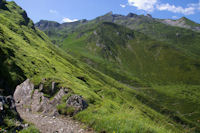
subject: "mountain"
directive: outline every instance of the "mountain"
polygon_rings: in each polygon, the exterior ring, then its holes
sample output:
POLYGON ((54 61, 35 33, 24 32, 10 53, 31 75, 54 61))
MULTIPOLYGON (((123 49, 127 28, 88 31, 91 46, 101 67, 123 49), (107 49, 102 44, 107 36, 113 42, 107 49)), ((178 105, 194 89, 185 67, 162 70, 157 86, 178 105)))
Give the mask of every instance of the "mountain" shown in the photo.
MULTIPOLYGON (((0 64, 0 87, 2 90, 1 95, 12 95, 17 85, 20 85, 16 88, 28 89, 35 88, 30 94, 29 99, 33 99, 37 101, 36 107, 40 104, 46 102, 42 100, 53 102, 56 100, 59 90, 66 89, 67 93, 62 99, 57 107, 60 113, 64 112, 63 114, 75 111, 73 107, 69 108, 66 104, 68 101, 70 96, 77 96, 85 99, 88 105, 88 107, 74 116, 74 118, 82 122, 87 126, 92 127, 95 131, 100 132, 155 132, 160 133, 175 132, 180 133, 188 131, 199 131, 199 125, 192 121, 174 113, 170 114, 165 114, 153 108, 147 104, 151 101, 145 101, 143 94, 127 85, 123 84, 104 74, 92 68, 86 64, 80 61, 68 54, 58 47, 54 45, 46 35, 35 27, 31 19, 29 19, 25 11, 13 2, 8 2, 0 0, 0 64), (20 84, 25 81, 30 82, 30 87, 26 88, 26 82, 20 84), (35 99, 35 94, 38 94, 39 99, 35 99)), ((115 27, 123 33, 124 40, 116 40, 120 43, 129 39, 134 38, 135 34, 144 37, 142 33, 133 33, 133 31, 111 23, 104 23, 99 28, 104 30, 104 26, 115 27), (128 36, 124 33, 129 33, 129 36, 128 36)), ((0 125, 0 129, 5 129, 9 131, 15 124, 15 118, 8 114, 5 117, 0 111, 0 118, 3 118, 3 125, 0 125)), ((24 104, 23 107, 31 113, 29 105, 24 104)), ((35 115, 40 114, 42 115, 41 108, 35 115)), ((51 119, 55 119, 55 117, 49 116, 47 117, 51 119)), ((56 102, 51 104, 53 107, 56 102)), ((31 127, 29 132, 33 131, 31 127)), ((19 100, 15 102, 19 104, 19 100)), ((23 93, 18 94, 23 96, 23 93)), ((91 37, 91 42, 93 41, 91 37)))
POLYGON ((54 28, 57 28, 61 25, 57 22, 53 21, 42 20, 36 24, 35 25, 36 27, 40 27, 40 30, 46 30, 54 28))
POLYGON ((81 59, 94 67, 98 67, 98 69, 109 75, 114 77, 118 80, 124 79, 122 82, 129 83, 135 80, 138 82, 137 78, 150 82, 175 83, 199 84, 198 78, 199 72, 198 66, 199 62, 200 38, 200 33, 195 32, 184 28, 174 27, 164 24, 151 17, 150 15, 146 16, 141 16, 131 13, 126 16, 112 14, 112 12, 105 15, 84 23, 74 24, 73 28, 63 24, 61 24, 63 28, 56 28, 44 30, 44 31, 53 41, 53 42, 72 54, 76 53, 81 59), (136 77, 132 81, 132 77, 136 77))
POLYGON ((198 110, 200 102, 198 99, 199 94, 200 72, 199 66, 200 62, 199 58, 200 42, 200 33, 187 28, 175 27, 161 22, 149 15, 145 16, 131 13, 126 16, 111 13, 98 17, 83 24, 79 24, 72 29, 67 26, 61 29, 55 28, 53 34, 48 34, 49 30, 44 31, 55 43, 69 54, 107 75, 123 83, 136 90, 141 95, 137 97, 144 103, 157 111, 170 117, 175 116, 179 117, 177 121, 184 123, 183 119, 196 125, 199 125, 198 120, 200 113, 198 110))
POLYGON ((160 20, 162 22, 169 25, 174 26, 180 27, 188 29, 192 29, 194 31, 200 32, 200 24, 194 22, 190 20, 185 17, 182 17, 182 18, 175 20, 168 19, 160 20))
MULTIPOLYGON (((81 28, 87 30, 87 28, 89 28, 94 27, 97 23, 104 22, 111 22, 117 24, 122 25, 133 30, 139 31, 139 32, 143 33, 151 38, 159 41, 163 41, 179 45, 182 45, 178 48, 183 48, 184 46, 184 50, 191 49, 185 52, 190 52, 190 54, 199 54, 198 49, 199 51, 199 46, 192 46, 194 45, 198 45, 198 40, 195 40, 199 38, 199 37, 195 35, 200 35, 197 33, 192 31, 187 28, 172 26, 163 22, 165 20, 161 20, 153 18, 149 14, 146 16, 142 15, 138 15, 131 13, 130 12, 127 16, 116 14, 112 14, 114 13, 110 12, 93 20, 89 21, 77 25, 77 22, 74 22, 75 27, 71 28, 71 26, 67 26, 66 23, 62 24, 61 28, 55 28, 51 29, 43 30, 48 36, 50 36, 53 41, 57 44, 61 44, 63 40, 63 38, 67 38, 63 34, 67 35, 68 34, 74 32, 74 30, 78 28, 81 29, 81 28), (188 41, 187 37, 190 38, 194 38, 194 42, 192 39, 188 41), (58 36, 54 35, 55 31, 58 34, 59 32, 58 36), (192 44, 193 45, 188 45, 188 44, 192 44)), ((193 26, 191 25, 199 26, 199 24, 195 24, 195 23, 185 18, 184 21, 188 25, 193 26)), ((37 28, 41 29, 41 26, 37 28)), ((181 20, 180 24, 180 26, 182 22, 181 20)), ((72 24, 74 23, 70 23, 70 25, 72 24)))

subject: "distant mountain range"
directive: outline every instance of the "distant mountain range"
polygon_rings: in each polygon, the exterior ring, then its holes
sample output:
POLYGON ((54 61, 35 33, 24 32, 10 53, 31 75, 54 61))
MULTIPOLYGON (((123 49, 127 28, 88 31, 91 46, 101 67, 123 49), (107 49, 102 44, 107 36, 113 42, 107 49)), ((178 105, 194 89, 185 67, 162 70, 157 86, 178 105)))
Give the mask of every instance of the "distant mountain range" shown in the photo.
MULTIPOLYGON (((136 29, 136 27, 134 27, 133 22, 135 23, 139 21, 140 22, 145 22, 146 19, 146 22, 150 21, 150 19, 153 19, 155 21, 161 22, 165 24, 167 24, 173 26, 189 29, 200 32, 200 24, 194 22, 190 20, 185 17, 183 17, 179 19, 175 20, 171 19, 163 19, 151 18, 153 17, 149 14, 145 15, 147 16, 142 15, 138 15, 133 13, 129 13, 127 16, 115 14, 114 15, 111 11, 103 16, 96 18, 96 20, 105 21, 111 22, 124 25, 132 29, 136 29)), ((52 28, 62 28, 70 25, 74 25, 74 26, 81 23, 85 23, 89 21, 89 20, 84 19, 82 20, 81 20, 74 22, 60 24, 60 23, 54 21, 42 20, 41 21, 36 23, 36 27, 40 28, 42 30, 46 30, 52 28)))
POLYGON ((200 61, 198 57, 200 56, 200 34, 197 27, 200 27, 200 25, 193 22, 186 18, 182 18, 178 20, 168 20, 154 19, 149 13, 147 16, 130 13, 126 16, 115 14, 110 12, 93 20, 88 21, 86 20, 82 20, 70 23, 66 23, 60 24, 56 22, 42 20, 34 25, 42 30, 49 36, 53 43, 59 46, 74 56, 76 56, 88 64, 109 75, 118 80, 128 83, 140 82, 139 80, 156 83, 161 82, 166 84, 180 82, 192 84, 196 84, 200 83, 200 71, 199 67, 200 61))

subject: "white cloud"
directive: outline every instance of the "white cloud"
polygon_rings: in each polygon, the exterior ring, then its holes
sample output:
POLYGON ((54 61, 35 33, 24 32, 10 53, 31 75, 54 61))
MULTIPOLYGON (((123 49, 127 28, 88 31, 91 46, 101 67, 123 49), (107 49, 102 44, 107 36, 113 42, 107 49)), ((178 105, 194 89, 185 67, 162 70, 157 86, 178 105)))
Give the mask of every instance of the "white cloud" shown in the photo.
POLYGON ((199 3, 194 3, 188 4, 188 6, 196 8, 198 10, 200 10, 200 0, 199 1, 199 3))
POLYGON ((58 12, 58 11, 50 9, 49 12, 49 13, 53 14, 57 14, 58 12))
POLYGON ((200 0, 199 0, 198 9, 199 11, 200 9, 200 0))
POLYGON ((161 0, 128 0, 128 4, 129 6, 133 6, 137 8, 139 10, 143 10, 147 12, 153 12, 155 10, 163 11, 167 11, 175 13, 180 13, 185 15, 189 15, 194 14, 197 12, 195 11, 200 11, 200 0, 199 1, 198 3, 191 3, 186 6, 188 7, 184 7, 172 5, 168 3, 162 3, 161 0))
POLYGON ((178 19, 180 17, 176 16, 172 16, 173 19, 178 19))
POLYGON ((65 17, 65 18, 62 19, 62 22, 74 22, 79 20, 77 19, 70 19, 65 17))
POLYGON ((128 0, 128 4, 131 6, 134 6, 138 8, 136 9, 143 10, 144 10, 148 12, 152 12, 153 11, 156 4, 157 4, 157 0, 128 0))
POLYGON ((119 5, 123 8, 127 7, 125 6, 127 5, 121 4, 119 5))
POLYGON ((192 6, 185 8, 184 8, 180 6, 171 5, 167 3, 165 4, 161 4, 156 6, 158 10, 163 11, 169 11, 175 13, 180 13, 186 15, 194 14, 196 9, 194 9, 196 8, 192 6))

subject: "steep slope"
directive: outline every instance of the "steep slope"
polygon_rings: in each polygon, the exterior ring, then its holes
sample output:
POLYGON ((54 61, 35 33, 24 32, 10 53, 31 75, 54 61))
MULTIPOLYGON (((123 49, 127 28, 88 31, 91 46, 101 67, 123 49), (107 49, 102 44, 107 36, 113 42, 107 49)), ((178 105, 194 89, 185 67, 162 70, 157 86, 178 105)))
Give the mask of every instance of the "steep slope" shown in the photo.
POLYGON ((199 34, 190 30, 183 28, 176 27, 164 24, 158 21, 158 19, 155 19, 148 15, 149 16, 139 15, 133 14, 131 13, 126 16, 121 15, 117 15, 110 13, 109 13, 105 15, 97 18, 93 21, 99 22, 100 21, 104 21, 111 22, 122 25, 134 30, 141 32, 150 37, 156 40, 168 42, 174 44, 175 44, 180 48, 182 48, 187 52, 191 54, 198 54, 199 56, 199 51, 198 53, 200 46, 198 45, 199 43, 199 34))
POLYGON ((78 25, 72 32, 65 30, 65 28, 56 32, 62 35, 62 40, 59 46, 68 53, 78 58, 84 62, 119 81, 127 84, 131 86, 139 92, 139 96, 136 97, 141 100, 150 107, 164 114, 166 114, 180 122, 185 123, 181 120, 185 120, 199 126, 199 123, 199 102, 198 98, 199 94, 199 79, 200 71, 199 66, 200 62, 199 58, 200 38, 200 34, 191 30, 167 25, 159 22, 151 17, 150 15, 146 16, 138 16, 134 14, 129 14, 128 16, 116 15, 110 13, 83 24, 78 25), (118 25, 111 22, 121 21, 122 25, 118 25), (122 26, 123 24, 125 21, 130 22, 126 26, 122 26), (155 32, 152 33, 152 25, 155 32), (131 27, 137 30, 130 30, 131 27), (128 20, 131 18, 133 19, 132 21, 128 20), (139 90, 136 86, 140 86, 139 90), (122 18, 117 20, 118 17, 122 18), (144 89, 142 86, 146 86, 144 89))
MULTIPOLYGON (((1 60, 1 64, 0 68, 1 72, 1 88, 4 90, 2 94, 12 94, 16 84, 18 84, 29 77, 36 87, 45 79, 49 83, 45 84, 45 92, 47 97, 52 97, 57 92, 51 93, 51 84, 53 80, 59 87, 68 88, 73 93, 83 96, 89 105, 88 108, 74 116, 77 119, 92 127, 99 132, 156 132, 160 133, 173 132, 181 133, 187 130, 191 131, 198 130, 198 126, 188 123, 183 123, 190 127, 185 128, 179 123, 173 119, 170 118, 155 111, 139 101, 136 96, 139 95, 136 91, 99 72, 80 62, 53 45, 45 34, 34 27, 32 21, 27 17, 26 12, 19 7, 13 2, 5 2, 0 10, 0 38, 1 60), (191 128, 195 126, 195 129, 191 128)), ((63 110, 67 109, 65 105, 65 99, 69 96, 65 96, 59 108, 63 110)))
MULTIPOLYGON (((200 62, 199 60, 200 34, 195 32, 179 28, 180 32, 177 36, 176 44, 173 35, 168 37, 171 41, 170 42, 160 41, 149 37, 143 34, 136 31, 131 30, 122 26, 119 26, 109 22, 100 22, 94 24, 92 21, 86 24, 78 26, 74 32, 70 34, 70 32, 67 33, 60 31, 59 34, 62 34, 62 42, 58 45, 70 53, 82 58, 82 60, 95 67, 107 74, 124 82, 129 84, 136 80, 136 84, 141 81, 131 77, 136 77, 145 81, 156 83, 168 84, 169 83, 176 83, 199 84, 199 74, 200 72, 198 66, 200 62)), ((171 30, 168 31, 174 34, 176 33, 171 30)), ((174 27, 170 27, 171 29, 174 27)))
POLYGON ((194 56, 188 55, 183 50, 178 48, 172 44, 151 39, 143 34, 109 22, 99 23, 94 29, 88 30, 84 32, 80 30, 67 37, 61 47, 73 55, 97 69, 124 83, 134 86, 153 86, 144 89, 140 88, 139 91, 145 94, 140 98, 151 107, 163 113, 180 116, 184 119, 190 120, 198 124, 200 112, 199 111, 199 102, 198 98, 199 94, 199 78, 200 72, 197 64, 199 64, 200 60, 194 56), (158 85, 151 85, 156 84, 158 85))

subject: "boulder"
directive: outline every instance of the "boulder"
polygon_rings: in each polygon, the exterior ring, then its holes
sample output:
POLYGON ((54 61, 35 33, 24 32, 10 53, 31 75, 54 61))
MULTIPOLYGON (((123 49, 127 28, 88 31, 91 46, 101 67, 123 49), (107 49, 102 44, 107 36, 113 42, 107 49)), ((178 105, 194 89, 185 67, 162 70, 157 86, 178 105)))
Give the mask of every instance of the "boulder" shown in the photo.
MULTIPOLYGON (((59 89, 53 98, 50 99, 44 96, 44 93, 40 91, 43 86, 38 89, 34 88, 34 84, 28 79, 27 80, 23 82, 23 83, 16 87, 16 89, 14 93, 14 98, 16 102, 17 109, 19 109, 25 112, 41 113, 44 115, 51 116, 55 116, 59 114, 57 109, 57 105, 60 104, 61 101, 63 96, 67 94, 68 94, 69 90, 68 88, 64 88, 64 87, 59 89)), ((73 115, 83 110, 88 107, 88 105, 86 101, 84 100, 82 96, 77 95, 73 95, 69 97, 66 102, 66 108, 70 109, 71 106, 73 110, 73 115)), ((56 89, 54 88, 58 85, 57 84, 56 82, 52 82, 52 88, 48 88, 51 89, 56 89)), ((11 99, 9 104, 12 106, 12 101, 11 99)))
MULTIPOLYGON (((43 83, 39 88, 39 89, 34 88, 34 84, 28 79, 21 84, 22 85, 17 86, 15 91, 14 94, 14 98, 16 102, 17 108, 26 112, 41 113, 45 115, 53 116, 58 114, 57 108, 56 107, 60 102, 63 96, 67 94, 68 90, 65 88, 61 88, 56 94, 52 100, 50 100, 46 97, 45 97, 43 92, 40 91, 43 90, 43 83)), ((56 82, 52 82, 52 88, 49 88, 53 90, 57 87, 57 83, 56 82)))
POLYGON ((87 102, 84 100, 82 96, 77 95, 74 95, 70 96, 66 102, 66 105, 69 109, 69 107, 73 107, 75 109, 74 114, 75 114, 87 108, 88 106, 87 102))
POLYGON ((15 91, 14 94, 14 99, 16 103, 17 106, 25 105, 23 104, 29 105, 31 104, 31 100, 32 94, 34 91, 34 85, 35 84, 31 83, 30 79, 27 79, 27 80, 23 82, 23 83, 17 86, 15 91))

